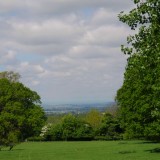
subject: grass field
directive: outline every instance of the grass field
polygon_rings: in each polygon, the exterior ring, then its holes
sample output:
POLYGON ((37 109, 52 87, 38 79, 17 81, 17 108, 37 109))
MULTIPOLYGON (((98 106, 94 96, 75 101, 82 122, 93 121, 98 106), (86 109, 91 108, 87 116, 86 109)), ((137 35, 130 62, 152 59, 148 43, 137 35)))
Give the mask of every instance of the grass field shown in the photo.
POLYGON ((89 142, 30 142, 22 143, 18 145, 11 151, 4 149, 0 152, 0 160, 159 160, 160 158, 160 144, 158 143, 152 143, 140 141, 93 141, 89 142))

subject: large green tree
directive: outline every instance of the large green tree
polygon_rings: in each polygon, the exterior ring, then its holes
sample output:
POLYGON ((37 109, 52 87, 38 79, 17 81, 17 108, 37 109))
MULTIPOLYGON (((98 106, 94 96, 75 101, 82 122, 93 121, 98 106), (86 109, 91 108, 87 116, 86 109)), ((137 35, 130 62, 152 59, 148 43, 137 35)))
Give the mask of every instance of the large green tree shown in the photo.
POLYGON ((136 30, 136 34, 131 36, 131 35, 127 37, 128 46, 122 46, 122 50, 124 53, 129 55, 128 62, 124 76, 124 81, 122 87, 118 90, 116 98, 117 101, 120 106, 121 118, 121 122, 126 131, 126 135, 128 138, 137 137, 146 137, 147 139, 151 139, 160 140, 160 0, 134 0, 136 7, 127 14, 121 12, 119 16, 120 21, 126 23, 132 30, 136 30))
POLYGON ((0 134, 0 146, 10 146, 10 150, 17 142, 22 141, 27 138, 34 135, 38 135, 40 133, 41 129, 44 124, 45 120, 45 115, 43 110, 40 106, 41 102, 40 100, 40 96, 35 92, 24 86, 22 83, 10 80, 10 79, 5 78, 1 78, 0 81, 0 134))

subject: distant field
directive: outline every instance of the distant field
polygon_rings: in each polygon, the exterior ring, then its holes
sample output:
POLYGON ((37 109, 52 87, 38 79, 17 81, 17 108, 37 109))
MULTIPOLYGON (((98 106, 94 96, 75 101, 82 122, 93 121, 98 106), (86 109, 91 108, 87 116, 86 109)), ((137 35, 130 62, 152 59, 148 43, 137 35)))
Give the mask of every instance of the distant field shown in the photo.
POLYGON ((28 142, 18 145, 11 151, 4 150, 0 151, 0 160, 159 160, 160 158, 160 144, 158 143, 152 143, 140 141, 92 141, 90 142, 28 142))

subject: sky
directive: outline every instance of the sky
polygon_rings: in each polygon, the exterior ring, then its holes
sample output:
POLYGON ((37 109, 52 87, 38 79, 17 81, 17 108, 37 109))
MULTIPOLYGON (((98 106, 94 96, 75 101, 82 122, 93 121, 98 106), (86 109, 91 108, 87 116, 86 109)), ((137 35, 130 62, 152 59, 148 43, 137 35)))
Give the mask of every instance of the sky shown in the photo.
POLYGON ((5 0, 0 2, 0 71, 14 71, 20 73, 21 77, 20 81, 40 95, 43 103, 53 103, 57 104, 66 103, 89 103, 115 101, 116 91, 120 88, 123 82, 123 76, 127 59, 121 51, 120 46, 126 43, 126 38, 131 32, 129 27, 118 20, 118 14, 122 11, 129 11, 133 6, 133 0, 49 0, 5 0))

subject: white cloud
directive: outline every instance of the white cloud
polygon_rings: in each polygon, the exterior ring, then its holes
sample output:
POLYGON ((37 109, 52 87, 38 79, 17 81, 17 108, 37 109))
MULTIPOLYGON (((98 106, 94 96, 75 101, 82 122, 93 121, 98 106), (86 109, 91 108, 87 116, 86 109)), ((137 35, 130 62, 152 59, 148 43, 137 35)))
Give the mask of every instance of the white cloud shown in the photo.
POLYGON ((39 93, 45 101, 81 101, 81 102, 89 100, 90 101, 113 100, 117 90, 120 86, 122 84, 123 74, 126 59, 120 51, 120 45, 125 43, 126 36, 130 33, 129 29, 118 21, 117 15, 120 11, 131 7, 130 1, 118 0, 111 1, 107 0, 88 0, 84 1, 76 0, 33 0, 35 1, 27 0, 22 1, 18 0, 6 0, 1 2, 0 3, 0 11, 3 16, 0 16, 0 57, 0 69, 11 70, 18 71, 22 76, 22 82, 28 86, 39 92, 39 93))
POLYGON ((1 59, 0 60, 0 64, 5 65, 10 64, 8 63, 15 64, 17 63, 16 54, 14 51, 10 50, 8 52, 4 51, 3 50, 1 54, 0 52, 1 59))
POLYGON ((54 20, 49 20, 38 23, 34 22, 15 22, 11 24, 13 27, 13 37, 20 43, 31 45, 46 45, 53 44, 74 42, 78 36, 82 32, 77 25, 73 24, 68 24, 62 21, 62 20, 52 19, 54 20))

